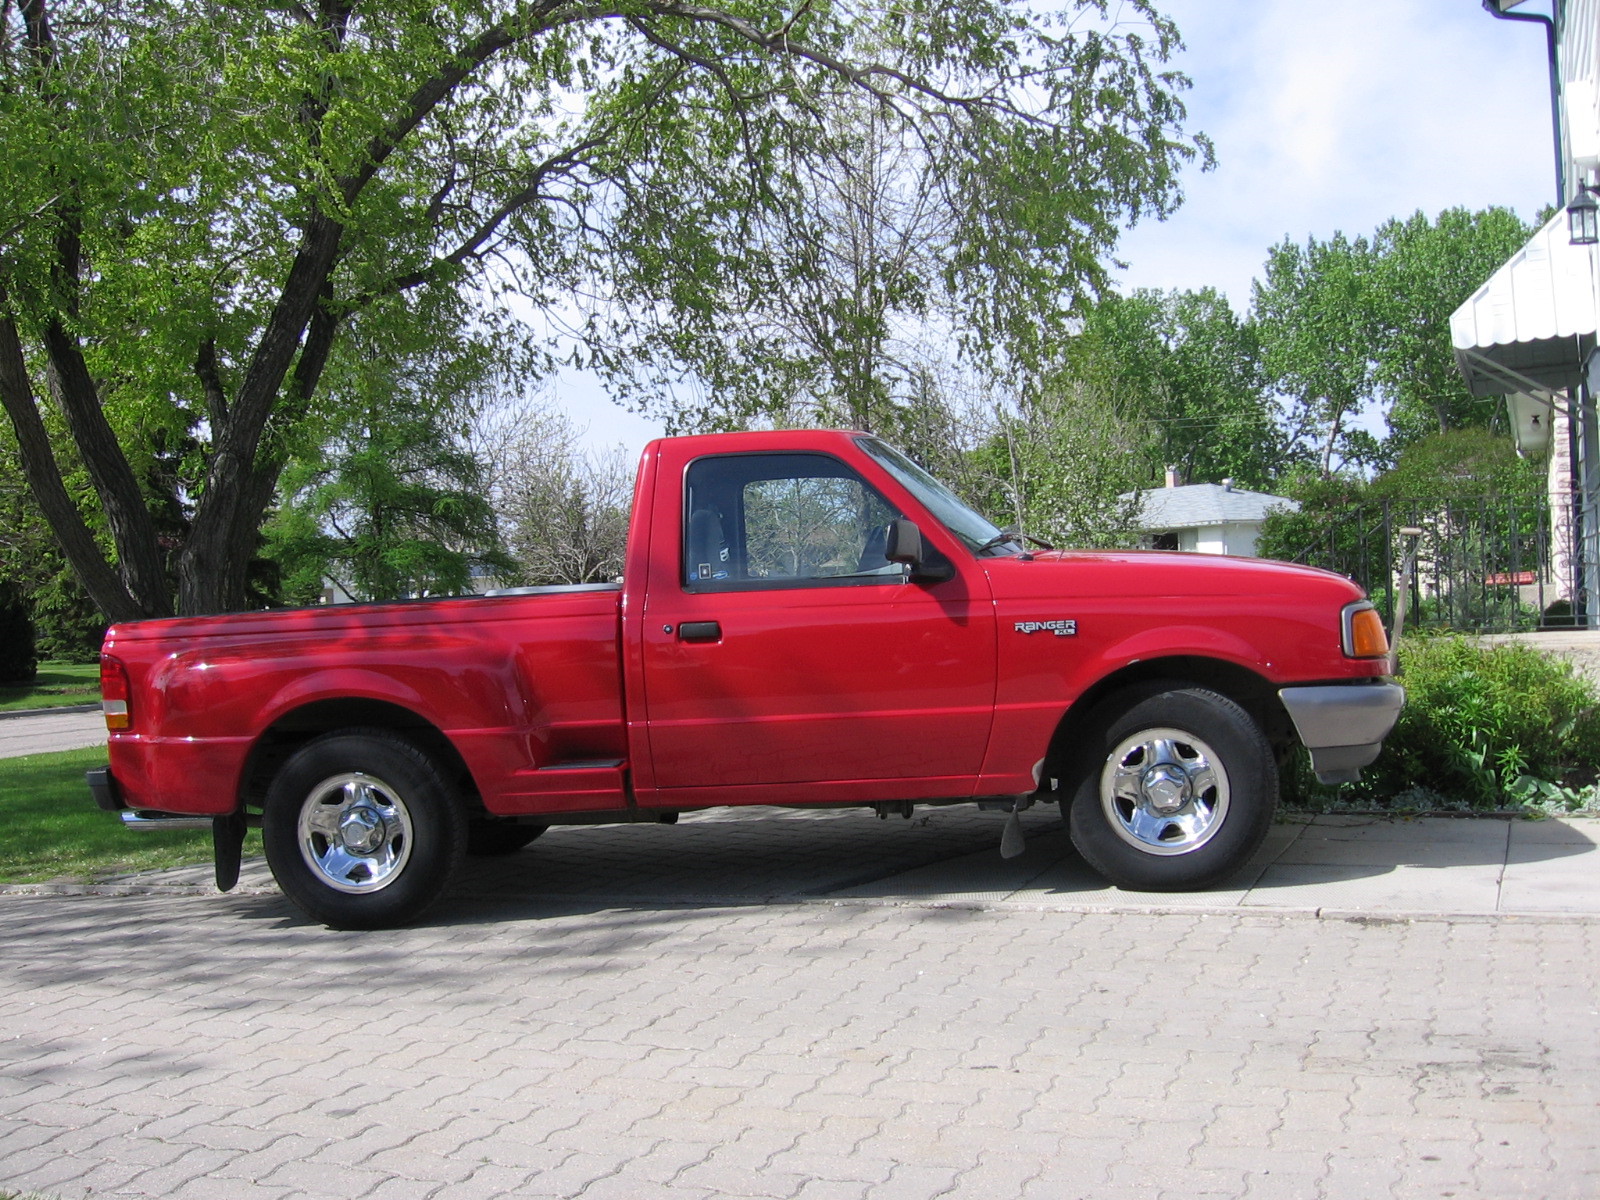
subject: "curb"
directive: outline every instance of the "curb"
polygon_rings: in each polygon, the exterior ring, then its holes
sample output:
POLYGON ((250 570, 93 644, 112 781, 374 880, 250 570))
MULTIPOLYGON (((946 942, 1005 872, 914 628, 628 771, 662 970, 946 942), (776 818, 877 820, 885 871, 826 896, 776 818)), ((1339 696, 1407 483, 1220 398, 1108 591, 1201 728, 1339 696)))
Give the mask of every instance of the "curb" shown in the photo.
POLYGON ((100 712, 101 704, 97 702, 89 704, 32 709, 0 711, 0 720, 28 717, 33 717, 57 714, 77 714, 93 712, 100 712))

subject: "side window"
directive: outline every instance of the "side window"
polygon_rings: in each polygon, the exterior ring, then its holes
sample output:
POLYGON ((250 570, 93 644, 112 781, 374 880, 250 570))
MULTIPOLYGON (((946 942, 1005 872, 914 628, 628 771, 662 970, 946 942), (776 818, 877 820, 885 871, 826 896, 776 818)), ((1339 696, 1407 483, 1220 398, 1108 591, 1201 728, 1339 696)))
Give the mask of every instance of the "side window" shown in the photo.
POLYGON ((845 464, 821 454, 725 455, 699 460, 690 466, 687 480, 684 585, 697 588, 786 586, 839 582, 886 582, 903 578, 903 569, 883 558, 886 527, 899 514, 845 464))

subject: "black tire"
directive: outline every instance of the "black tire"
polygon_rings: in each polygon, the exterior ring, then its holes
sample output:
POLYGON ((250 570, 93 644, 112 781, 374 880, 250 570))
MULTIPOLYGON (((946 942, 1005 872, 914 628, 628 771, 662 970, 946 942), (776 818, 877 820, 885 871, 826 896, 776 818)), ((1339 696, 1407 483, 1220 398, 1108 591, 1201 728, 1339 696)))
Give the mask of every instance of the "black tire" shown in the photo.
POLYGON ((492 819, 472 819, 467 826, 466 854, 470 857, 494 857, 505 856, 519 851, 546 831, 546 826, 492 819))
POLYGON ((1278 776, 1272 750, 1260 728, 1239 705, 1217 693, 1197 687, 1182 687, 1115 702, 1094 729, 1068 819, 1073 844, 1091 865, 1119 888, 1143 891, 1199 890, 1224 880, 1246 864, 1268 833, 1278 798, 1278 776))
POLYGON ((335 929, 389 929, 415 920, 441 895, 460 863, 466 846, 466 822, 461 804, 442 773, 422 750, 395 734, 382 729, 354 729, 325 735, 305 744, 288 759, 270 785, 264 801, 263 842, 268 864, 285 895, 307 915, 335 929))

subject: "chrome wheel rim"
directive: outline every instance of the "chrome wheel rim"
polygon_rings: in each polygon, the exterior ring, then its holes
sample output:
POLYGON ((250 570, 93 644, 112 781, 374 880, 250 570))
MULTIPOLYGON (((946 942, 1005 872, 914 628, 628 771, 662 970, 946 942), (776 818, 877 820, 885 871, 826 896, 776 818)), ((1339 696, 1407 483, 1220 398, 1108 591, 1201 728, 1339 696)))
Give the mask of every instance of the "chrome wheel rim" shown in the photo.
POLYGON ((1229 806, 1228 776, 1213 748, 1189 732, 1170 728, 1151 728, 1122 740, 1108 757, 1101 779, 1101 802, 1112 830, 1125 842, 1144 853, 1159 856, 1190 854, 1204 845, 1221 829, 1229 806))
POLYGON ((379 891, 397 879, 410 857, 413 839, 411 818, 404 802, 397 791, 378 778, 360 771, 334 775, 312 788, 301 805, 298 826, 298 845, 303 859, 321 884, 346 894, 365 894, 379 891))

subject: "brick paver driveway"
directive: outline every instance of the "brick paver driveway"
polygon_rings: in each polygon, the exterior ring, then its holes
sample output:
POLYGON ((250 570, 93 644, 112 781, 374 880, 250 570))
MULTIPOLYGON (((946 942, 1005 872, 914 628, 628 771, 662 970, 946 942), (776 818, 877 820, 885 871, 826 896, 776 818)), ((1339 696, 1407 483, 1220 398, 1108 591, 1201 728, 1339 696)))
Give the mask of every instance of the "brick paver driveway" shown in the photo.
MULTIPOLYGON (((1350 918, 1264 912, 1099 913, 827 900, 673 905, 638 894, 608 898, 539 889, 537 842, 519 869, 447 900, 422 929, 342 935, 303 922, 276 896, 0 897, 0 1186, 58 1195, 252 1200, 271 1197, 406 1198, 902 1198, 1403 1197, 1600 1196, 1600 922, 1584 917, 1350 918)), ((736 866, 732 857, 700 866, 704 893, 736 866)), ((663 873, 695 874, 687 844, 663 873)), ((831 855, 825 821, 811 837, 831 855)))

